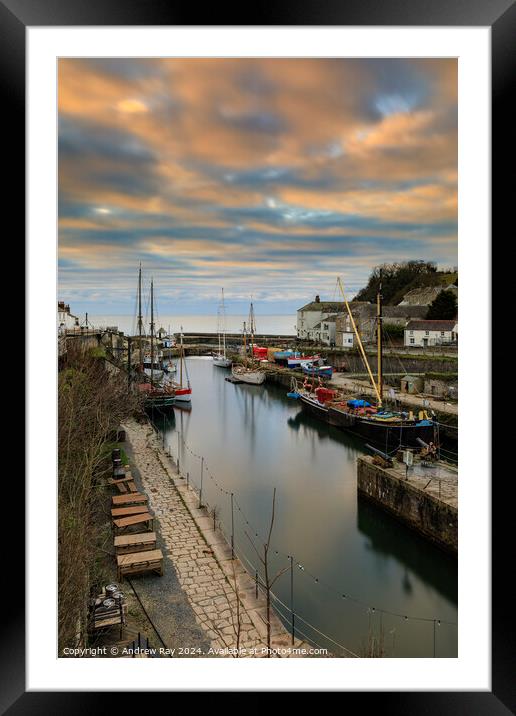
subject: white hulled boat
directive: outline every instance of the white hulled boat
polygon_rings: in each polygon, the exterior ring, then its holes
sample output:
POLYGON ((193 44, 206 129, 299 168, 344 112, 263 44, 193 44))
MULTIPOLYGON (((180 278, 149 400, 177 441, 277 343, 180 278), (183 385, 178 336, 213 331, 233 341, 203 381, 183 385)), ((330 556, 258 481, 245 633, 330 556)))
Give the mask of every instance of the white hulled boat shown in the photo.
MULTIPOLYGON (((232 370, 232 375, 236 380, 253 385, 260 385, 264 383, 266 376, 265 372, 258 369, 251 364, 251 367, 247 356, 246 335, 247 337, 246 324, 244 321, 243 328, 244 365, 233 365, 232 370)), ((249 317, 250 343, 251 356, 253 354, 253 348, 255 329, 255 322, 253 305, 251 301, 249 317)))
POLYGON ((216 366, 226 368, 231 367, 232 361, 226 356, 226 337, 225 316, 224 293, 224 289, 222 289, 221 302, 218 313, 218 352, 213 355, 213 364, 216 366))

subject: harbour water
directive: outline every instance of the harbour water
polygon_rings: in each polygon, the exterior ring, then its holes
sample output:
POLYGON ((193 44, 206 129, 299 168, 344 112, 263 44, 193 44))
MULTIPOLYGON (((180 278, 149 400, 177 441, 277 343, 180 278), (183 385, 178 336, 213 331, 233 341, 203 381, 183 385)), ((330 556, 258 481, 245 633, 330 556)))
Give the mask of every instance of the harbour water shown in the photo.
MULTIPOLYGON (((183 326, 183 332, 217 332, 217 314, 211 315, 165 315, 156 317, 156 329, 162 327, 167 331, 178 333, 183 326)), ((259 314, 255 317, 257 333, 263 333, 273 335, 296 335, 296 316, 292 314, 286 315, 263 315, 259 314)), ((135 334, 137 330, 135 316, 129 315, 92 315, 87 316, 89 323, 96 327, 116 326, 126 334, 135 334)), ((227 314, 226 319, 226 330, 230 333, 238 333, 242 331, 243 322, 249 320, 247 315, 235 315, 227 314)), ((149 318, 144 318, 146 330, 149 331, 149 318)))
POLYGON ((259 558, 269 526, 274 488, 276 488, 276 512, 270 554, 272 575, 284 570, 272 589, 287 626, 290 622, 291 579, 289 555, 293 557, 293 590, 296 633, 340 656, 345 648, 360 656, 369 655, 373 643, 388 657, 457 657, 457 562, 381 510, 357 497, 356 480, 356 456, 365 452, 362 442, 306 414, 297 401, 286 397, 287 388, 270 385, 258 387, 224 381, 228 371, 213 366, 210 358, 190 358, 186 362, 193 389, 191 411, 176 410, 166 417, 156 412, 153 417, 174 457, 179 453, 181 471, 199 490, 202 475, 203 501, 216 510, 228 536, 231 532, 231 492, 234 496, 234 529, 236 550, 249 571, 261 570, 259 558))

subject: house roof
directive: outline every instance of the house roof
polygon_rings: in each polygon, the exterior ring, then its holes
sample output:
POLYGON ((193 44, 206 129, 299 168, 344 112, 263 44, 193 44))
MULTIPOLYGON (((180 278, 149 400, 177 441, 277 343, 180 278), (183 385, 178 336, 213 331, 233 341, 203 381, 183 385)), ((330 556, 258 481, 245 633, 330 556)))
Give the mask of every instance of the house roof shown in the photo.
POLYGON ((423 330, 446 331, 452 331, 457 324, 457 320, 412 320, 407 323, 406 330, 423 330))
POLYGON ((328 316, 324 318, 319 322, 314 325, 313 328, 319 328, 321 327, 323 323, 331 322, 335 322, 338 315, 334 314, 328 316))
POLYGON ((314 301, 307 304, 297 311, 323 311, 340 312, 344 310, 345 306, 344 302, 314 301))

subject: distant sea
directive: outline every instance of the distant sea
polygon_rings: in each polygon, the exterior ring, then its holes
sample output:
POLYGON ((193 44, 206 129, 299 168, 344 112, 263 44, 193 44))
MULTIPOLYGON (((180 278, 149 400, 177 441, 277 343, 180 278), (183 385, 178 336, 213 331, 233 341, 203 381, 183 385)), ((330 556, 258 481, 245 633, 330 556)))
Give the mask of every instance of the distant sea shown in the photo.
MULTIPOLYGON (((156 331, 161 327, 173 333, 178 333, 182 325, 184 333, 201 332, 217 332, 217 315, 180 315, 168 316, 157 316, 156 323, 156 331)), ((284 335, 296 335, 296 314, 286 315, 255 315, 256 330, 257 334, 284 335)), ((88 314, 88 322, 97 327, 115 326, 126 334, 136 334, 136 320, 134 316, 124 315, 96 315, 88 314)), ((248 320, 248 315, 226 315, 226 332, 231 333, 241 333, 243 326, 243 322, 248 320)), ((151 330, 147 320, 144 327, 147 333, 151 330)))

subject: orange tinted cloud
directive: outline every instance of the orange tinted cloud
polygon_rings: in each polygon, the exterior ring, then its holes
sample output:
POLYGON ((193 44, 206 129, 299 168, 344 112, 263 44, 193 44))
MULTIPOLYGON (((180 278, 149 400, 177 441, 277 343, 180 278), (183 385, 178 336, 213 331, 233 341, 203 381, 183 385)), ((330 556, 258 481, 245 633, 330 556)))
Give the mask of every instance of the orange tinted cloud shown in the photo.
POLYGON ((59 122, 60 236, 61 280, 72 288, 81 267, 92 271, 91 281, 101 285, 115 255, 127 268, 145 255, 155 268, 179 261, 182 279, 202 293, 197 278, 214 282, 220 269, 233 286, 254 273, 267 278, 270 296, 276 296, 275 282, 298 282, 300 297, 316 277, 336 272, 338 262, 363 272, 362 282, 375 261, 421 257, 443 263, 456 263, 457 177, 457 64, 455 60, 239 59, 141 59, 99 60, 65 59, 59 62, 59 122), (310 258, 310 278, 303 271, 297 254, 310 258), (288 276, 288 266, 296 266, 295 277, 288 276))

